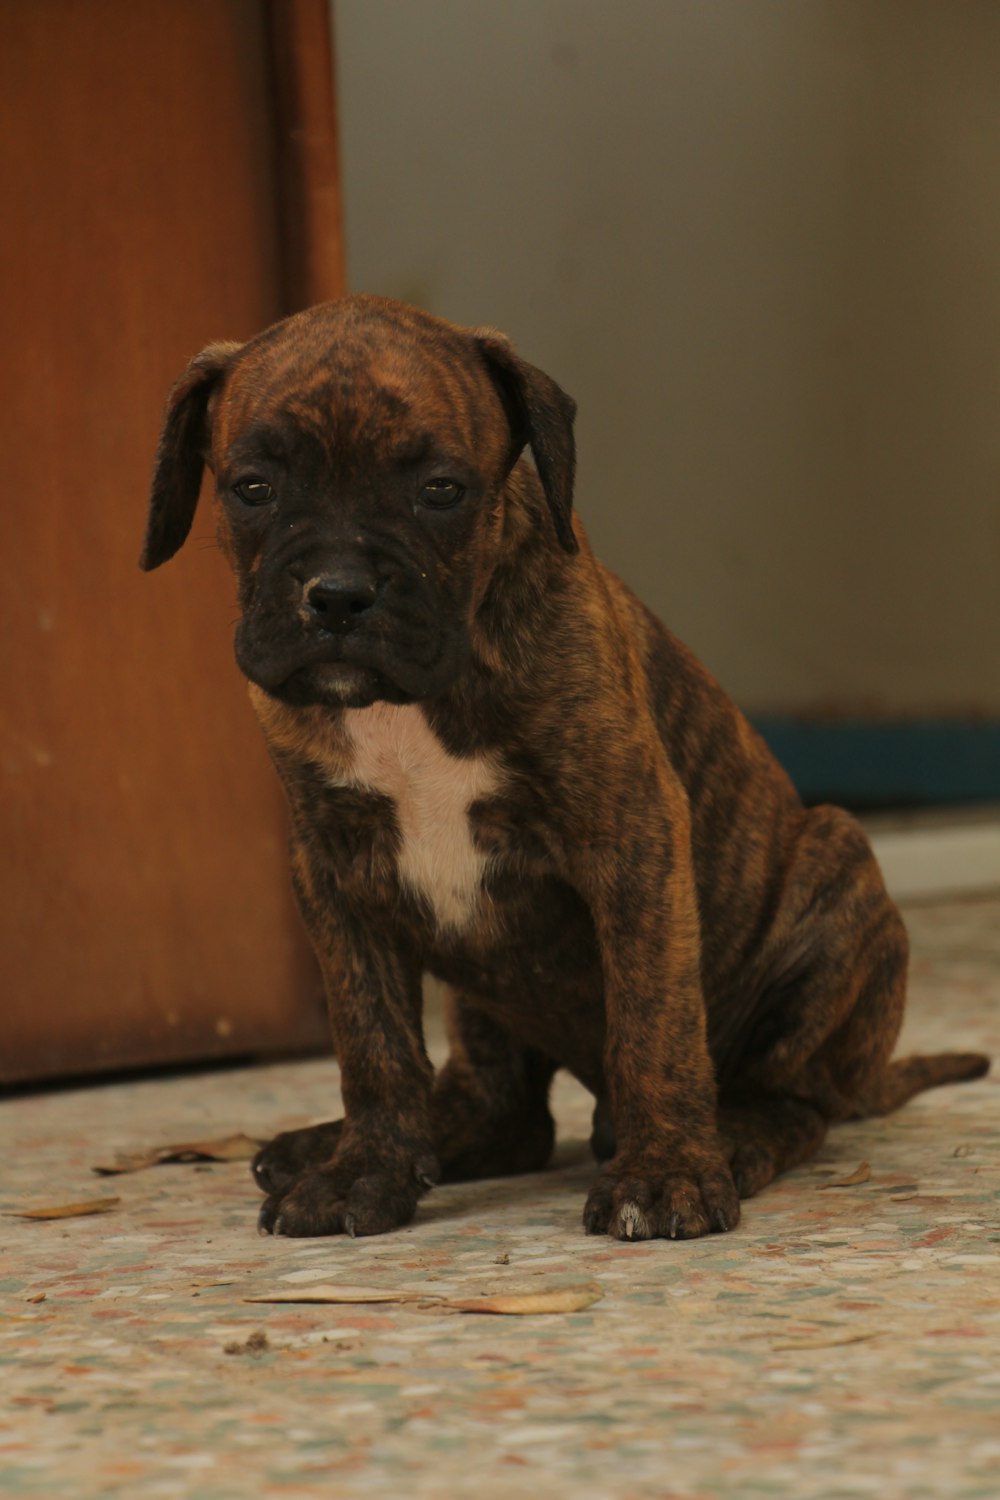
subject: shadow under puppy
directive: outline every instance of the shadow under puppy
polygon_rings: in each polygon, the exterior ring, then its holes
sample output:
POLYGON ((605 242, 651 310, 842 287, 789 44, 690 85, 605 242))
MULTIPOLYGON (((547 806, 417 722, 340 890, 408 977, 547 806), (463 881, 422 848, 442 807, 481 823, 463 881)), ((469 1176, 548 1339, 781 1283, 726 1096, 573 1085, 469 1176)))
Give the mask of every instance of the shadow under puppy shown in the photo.
POLYGON ((181 547, 194 517, 204 461, 215 475, 219 536, 240 584, 236 655, 291 808, 294 887, 324 975, 345 1106, 344 1120, 279 1135, 255 1160, 263 1229, 289 1235, 376 1234, 406 1223, 433 1183, 541 1169, 555 1139, 547 1092, 556 1068, 567 1067, 596 1097, 593 1150, 605 1163, 584 1207, 585 1229, 622 1238, 689 1237, 734 1227, 744 1198, 817 1150, 830 1122, 892 1110, 922 1088, 981 1075, 989 1062, 976 1054, 890 1060, 904 1008, 908 939, 862 831, 843 810, 803 807, 783 771, 709 673, 593 554, 572 509, 574 402, 492 330, 465 330, 390 300, 360 295, 298 313, 244 344, 213 344, 194 359, 170 396, 156 468, 142 567, 157 568, 181 547), (447 983, 450 1058, 435 1078, 421 1035, 421 976, 426 969, 447 983))

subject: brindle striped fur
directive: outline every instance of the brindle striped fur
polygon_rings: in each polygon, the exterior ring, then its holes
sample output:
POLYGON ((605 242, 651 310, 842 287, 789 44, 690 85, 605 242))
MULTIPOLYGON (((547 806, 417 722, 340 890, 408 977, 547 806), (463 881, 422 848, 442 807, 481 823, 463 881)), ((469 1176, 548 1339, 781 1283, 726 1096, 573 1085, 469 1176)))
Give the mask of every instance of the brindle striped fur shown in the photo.
POLYGON ((213 345, 194 361, 171 397, 158 461, 143 566, 156 567, 181 546, 193 517, 204 454, 215 473, 220 536, 240 583, 237 654, 291 808, 294 886, 325 977, 345 1102, 345 1120, 279 1136, 255 1160, 264 1229, 293 1235, 378 1233, 406 1222, 433 1181, 537 1170, 548 1162, 555 1134, 547 1100, 554 1070, 568 1067, 595 1095, 594 1153, 606 1163, 584 1207, 585 1228, 626 1238, 694 1236, 735 1226, 741 1200, 817 1150, 831 1121, 893 1109, 918 1089, 982 1074, 987 1059, 964 1054, 889 1062, 903 1012, 908 941, 861 830, 832 806, 805 811, 781 768, 706 670, 594 556, 572 511, 573 402, 494 333, 467 331, 389 301, 359 297, 298 314, 243 346, 213 345), (451 1058, 435 1078, 422 1042, 421 975, 428 969, 448 984, 451 1058), (332 634, 315 615, 309 590, 325 577, 349 592, 357 617, 332 634), (419 496, 429 474, 462 480, 465 497, 450 511, 431 511, 419 496), (268 480, 276 498, 249 509, 232 488, 249 473, 268 480), (440 869, 452 837, 461 872, 440 869))

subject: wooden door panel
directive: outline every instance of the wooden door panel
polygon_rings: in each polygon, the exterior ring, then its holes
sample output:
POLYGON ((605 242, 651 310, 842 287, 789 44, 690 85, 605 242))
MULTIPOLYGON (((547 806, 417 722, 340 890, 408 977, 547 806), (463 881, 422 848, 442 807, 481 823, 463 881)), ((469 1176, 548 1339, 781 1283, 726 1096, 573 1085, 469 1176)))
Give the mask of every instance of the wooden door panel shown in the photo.
POLYGON ((248 336, 283 312, 275 173, 275 120, 264 6, 243 0, 7 0, 0 65, 3 334, 0 415, 3 424, 5 540, 0 549, 0 638, 4 642, 0 704, 0 939, 3 953, 2 1078, 12 1079, 149 1062, 321 1045, 326 1039, 317 979, 289 893, 283 799, 257 732, 232 655, 233 585, 214 543, 209 507, 199 510, 191 540, 175 561, 149 577, 137 570, 145 500, 164 397, 190 356, 211 338, 248 336))

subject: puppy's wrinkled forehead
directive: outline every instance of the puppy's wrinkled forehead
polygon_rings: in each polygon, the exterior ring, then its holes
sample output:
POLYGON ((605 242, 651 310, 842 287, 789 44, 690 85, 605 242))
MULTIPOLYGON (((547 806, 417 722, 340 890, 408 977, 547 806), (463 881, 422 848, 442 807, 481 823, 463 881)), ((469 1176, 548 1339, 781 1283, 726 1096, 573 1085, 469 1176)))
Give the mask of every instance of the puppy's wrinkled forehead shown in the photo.
POLYGON ((376 299, 357 298, 291 317, 245 345, 234 360, 213 416, 213 452, 219 457, 259 435, 291 429, 315 438, 338 468, 389 461, 415 462, 442 454, 491 468, 500 464, 510 439, 504 409, 472 336, 415 309, 383 309, 376 299))

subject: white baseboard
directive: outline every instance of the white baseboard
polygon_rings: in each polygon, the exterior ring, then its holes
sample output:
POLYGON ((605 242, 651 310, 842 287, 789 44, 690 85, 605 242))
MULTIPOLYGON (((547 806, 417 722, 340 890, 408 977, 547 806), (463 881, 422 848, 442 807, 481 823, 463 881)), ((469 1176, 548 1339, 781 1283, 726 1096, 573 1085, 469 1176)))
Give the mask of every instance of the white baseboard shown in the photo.
POLYGON ((993 812, 948 820, 943 814, 933 814, 925 821, 918 817, 895 826, 876 821, 867 825, 867 831, 891 895, 898 900, 1000 890, 1000 813, 993 812))

